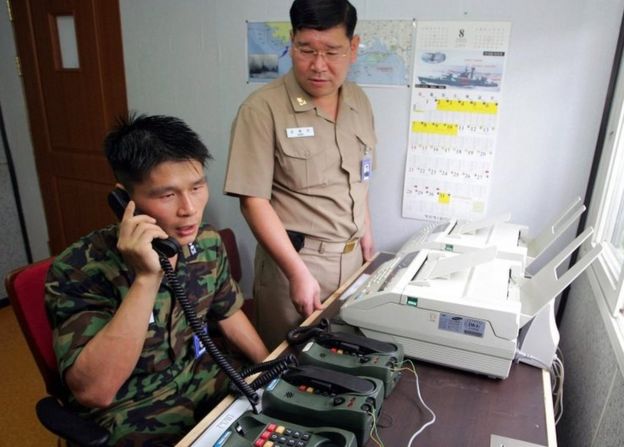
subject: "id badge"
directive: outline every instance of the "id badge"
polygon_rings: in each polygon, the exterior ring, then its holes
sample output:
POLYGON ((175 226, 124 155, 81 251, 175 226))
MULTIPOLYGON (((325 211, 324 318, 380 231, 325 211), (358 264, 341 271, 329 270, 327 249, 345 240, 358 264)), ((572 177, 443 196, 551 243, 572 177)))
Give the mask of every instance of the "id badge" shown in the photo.
POLYGON ((367 151, 364 156, 361 160, 360 167, 361 181, 369 181, 372 173, 372 159, 369 152, 367 151))
MULTIPOLYGON (((194 334, 193 337, 193 345, 195 357, 195 359, 199 359, 205 352, 206 348, 198 336, 194 334)), ((202 333, 207 334, 207 327, 203 327, 202 333)))

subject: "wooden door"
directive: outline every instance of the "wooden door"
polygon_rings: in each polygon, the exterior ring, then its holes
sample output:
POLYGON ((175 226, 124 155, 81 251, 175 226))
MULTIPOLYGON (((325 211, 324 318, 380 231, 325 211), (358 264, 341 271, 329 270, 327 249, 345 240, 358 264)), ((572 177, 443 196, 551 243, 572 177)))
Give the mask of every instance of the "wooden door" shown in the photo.
POLYGON ((114 217, 106 204, 106 196, 114 183, 114 178, 103 154, 102 140, 118 116, 127 112, 120 17, 118 0, 11 0, 14 28, 24 85, 38 176, 44 204, 51 253, 56 254, 81 236, 114 221, 114 217))

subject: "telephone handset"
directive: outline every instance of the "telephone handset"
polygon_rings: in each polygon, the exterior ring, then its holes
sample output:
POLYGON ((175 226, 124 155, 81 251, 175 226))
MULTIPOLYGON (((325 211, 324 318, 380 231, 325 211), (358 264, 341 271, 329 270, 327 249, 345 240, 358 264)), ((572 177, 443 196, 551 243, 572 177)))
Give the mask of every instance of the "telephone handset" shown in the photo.
MULTIPOLYGON (((123 189, 116 187, 109 193, 108 200, 109 205, 116 215, 119 220, 121 220, 125 210, 130 200, 128 193, 123 189)), ((152 242, 152 247, 156 252, 169 258, 174 256, 182 250, 178 242, 173 238, 170 237, 166 239, 154 239, 152 242)), ((138 209, 134 214, 142 214, 138 209)))
POLYGON ((384 382, 385 397, 388 397, 395 387, 401 376, 399 368, 404 358, 403 347, 399 344, 376 340, 352 333, 344 332, 330 332, 330 322, 326 319, 322 319, 316 326, 304 326, 290 330, 287 335, 287 341, 292 345, 303 345, 298 361, 303 365, 314 365, 359 376, 365 376, 378 378, 384 382))
POLYGON ((287 335, 287 341, 292 345, 300 344, 314 338, 317 343, 326 348, 333 349, 340 349, 350 354, 359 356, 377 353, 382 354, 394 354, 397 350, 397 345, 349 333, 329 332, 329 322, 324 318, 317 326, 303 326, 290 330, 287 335))
POLYGON ((349 393, 366 394, 370 394, 374 392, 375 388, 375 384, 369 380, 356 376, 311 365, 292 367, 282 375, 282 379, 289 383, 298 387, 304 386, 307 387, 311 386, 320 392, 332 395, 349 393))

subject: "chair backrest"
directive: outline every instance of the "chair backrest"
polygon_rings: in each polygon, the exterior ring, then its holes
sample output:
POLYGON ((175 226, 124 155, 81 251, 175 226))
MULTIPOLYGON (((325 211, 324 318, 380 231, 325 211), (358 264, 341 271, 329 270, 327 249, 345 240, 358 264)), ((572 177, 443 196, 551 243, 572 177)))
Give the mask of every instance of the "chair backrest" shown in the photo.
POLYGON ((224 244, 228 258, 230 268, 230 272, 232 276, 235 281, 239 282, 242 276, 242 272, 240 259, 235 235, 233 231, 229 228, 219 229, 218 231, 224 244))
MULTIPOLYGON (((229 228, 218 230, 223 242, 227 253, 231 276, 236 282, 240 283, 242 272, 241 263, 236 240, 234 232, 229 228)), ((247 298, 244 302, 242 309, 252 323, 256 323, 255 314, 256 314, 253 302, 253 299, 247 298)))
POLYGON ((57 365, 52 343, 52 330, 46 314, 44 302, 44 287, 48 270, 54 258, 51 257, 38 262, 21 267, 9 273, 5 279, 5 284, 9 299, 28 345, 44 380, 48 393, 54 396, 63 396, 63 391, 58 373, 57 365))

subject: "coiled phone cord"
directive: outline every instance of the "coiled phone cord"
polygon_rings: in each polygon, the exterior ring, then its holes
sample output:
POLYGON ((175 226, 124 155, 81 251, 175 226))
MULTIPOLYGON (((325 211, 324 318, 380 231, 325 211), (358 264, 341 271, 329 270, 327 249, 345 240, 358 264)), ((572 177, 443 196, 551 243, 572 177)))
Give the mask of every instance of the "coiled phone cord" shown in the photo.
MULTIPOLYGON (((299 365, 297 359, 293 354, 289 354, 284 357, 276 359, 259 364, 249 366, 238 373, 244 378, 259 372, 263 372, 250 385, 253 390, 257 390, 281 375, 283 373, 293 366, 299 365)), ((234 385, 230 385, 231 390, 234 385)))
POLYGON ((303 343, 311 339, 329 331, 330 322, 326 318, 322 318, 319 323, 313 326, 302 326, 291 329, 287 334, 286 338, 287 342, 291 345, 298 345, 303 343))
POLYGON ((166 279, 173 290, 175 297, 181 305, 186 318, 193 331, 199 338, 217 364, 226 374, 247 399, 250 403, 255 413, 257 413, 256 406, 259 402, 259 396, 254 390, 228 362, 219 350, 202 325, 189 301, 185 291, 181 286, 168 259, 165 256, 159 255, 159 260, 165 274, 166 279))

